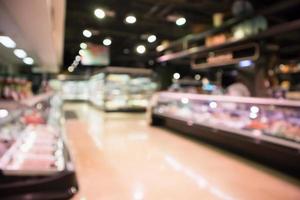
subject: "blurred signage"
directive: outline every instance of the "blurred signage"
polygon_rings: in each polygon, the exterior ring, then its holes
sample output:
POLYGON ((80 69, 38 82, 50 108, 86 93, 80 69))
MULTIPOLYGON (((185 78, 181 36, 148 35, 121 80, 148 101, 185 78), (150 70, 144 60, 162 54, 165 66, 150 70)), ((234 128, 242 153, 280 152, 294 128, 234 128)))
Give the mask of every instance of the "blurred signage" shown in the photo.
POLYGON ((109 65, 110 61, 109 50, 109 48, 101 45, 89 44, 88 44, 86 49, 82 50, 81 57, 81 61, 82 65, 99 65, 104 66, 109 65))

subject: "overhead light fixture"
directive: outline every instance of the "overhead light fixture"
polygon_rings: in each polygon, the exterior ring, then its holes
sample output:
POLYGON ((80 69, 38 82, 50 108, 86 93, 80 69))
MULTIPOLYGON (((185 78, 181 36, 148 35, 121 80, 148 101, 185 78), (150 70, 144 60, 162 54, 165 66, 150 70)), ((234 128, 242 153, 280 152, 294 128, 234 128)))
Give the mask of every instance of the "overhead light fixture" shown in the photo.
POLYGON ((201 79, 201 75, 200 74, 196 74, 194 78, 195 78, 195 80, 199 81, 201 79))
POLYGON ((181 17, 176 20, 176 24, 177 26, 181 26, 185 24, 186 23, 186 19, 183 17, 181 17))
POLYGON ((90 38, 92 35, 91 31, 90 31, 86 29, 83 31, 83 35, 88 38, 90 38))
POLYGON ((6 36, 0 36, 0 43, 4 46, 8 48, 15 48, 16 46, 16 44, 10 37, 6 36))
POLYGON ((79 49, 79 55, 82 56, 83 56, 84 52, 85 51, 81 49, 80 51, 79 49))
POLYGON ((146 47, 143 45, 138 45, 136 48, 137 53, 140 54, 144 54, 146 51, 146 47))
POLYGON ((16 49, 15 48, 14 53, 18 58, 25 58, 27 56, 26 52, 22 49, 16 49))
POLYGON ((80 48, 82 49, 86 49, 87 48, 87 44, 85 43, 80 43, 80 48))
POLYGON ((131 15, 130 15, 125 18, 125 22, 129 24, 134 24, 137 20, 135 16, 131 15))
POLYGON ((154 35, 150 35, 147 39, 148 42, 151 43, 155 42, 157 39, 158 38, 154 35))
POLYGON ((105 18, 106 14, 105 11, 99 8, 94 11, 94 15, 98 18, 101 19, 105 18))
POLYGON ((68 69, 69 72, 73 72, 75 68, 73 66, 69 66, 68 69))
POLYGON ((180 79, 180 74, 178 73, 174 73, 173 76, 174 79, 176 80, 180 79))
POLYGON ((81 59, 81 58, 78 54, 75 58, 75 60, 79 62, 81 59))
POLYGON ((103 45, 108 46, 110 46, 112 43, 111 39, 107 38, 106 37, 103 41, 103 45))
POLYGON ((243 60, 239 62, 239 67, 244 68, 252 66, 253 62, 250 60, 243 60))
POLYGON ((156 51, 158 51, 159 52, 164 50, 164 46, 162 45, 160 45, 156 47, 156 51))
POLYGON ((30 57, 27 57, 23 59, 23 61, 25 64, 30 65, 34 64, 34 60, 30 57))

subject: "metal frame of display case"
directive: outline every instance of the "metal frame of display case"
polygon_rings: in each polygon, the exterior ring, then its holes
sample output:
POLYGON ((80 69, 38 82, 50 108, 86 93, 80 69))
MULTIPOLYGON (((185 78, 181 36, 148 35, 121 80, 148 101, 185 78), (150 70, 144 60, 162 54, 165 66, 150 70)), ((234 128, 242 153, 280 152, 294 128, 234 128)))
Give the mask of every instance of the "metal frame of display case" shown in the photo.
MULTIPOLYGON (((65 134, 63 129, 61 129, 61 138, 63 142, 63 156, 65 161, 65 165, 63 170, 47 175, 38 174, 40 175, 29 174, 27 175, 18 174, 18 172, 14 173, 11 173, 4 170, 0 170, 0 199, 19 200, 23 200, 27 199, 36 200, 44 199, 59 200, 69 199, 73 197, 77 192, 79 187, 78 186, 74 165, 66 143, 65 134)), ((21 104, 25 105, 24 109, 26 109, 34 106, 38 103, 43 101, 47 101, 54 94, 50 93, 45 94, 33 97, 33 98, 22 101, 21 104)), ((9 123, 15 121, 17 117, 12 117, 5 121, 5 123, 9 123)), ((19 110, 15 112, 21 113, 24 112, 19 110)), ((22 115, 18 113, 17 118, 22 115)), ((63 123, 63 120, 60 121, 63 123)))
MULTIPOLYGON (((194 136, 209 143, 220 146, 231 151, 237 152, 237 153, 254 159, 267 164, 275 168, 293 175, 299 178, 300 176, 300 143, 283 139, 277 137, 261 134, 257 135, 250 131, 246 130, 238 130, 226 127, 222 127, 207 123, 202 123, 169 114, 153 112, 157 102, 152 102, 152 104, 149 108, 150 124, 153 125, 165 126, 172 129, 194 136)), ((272 105, 286 107, 291 107, 300 108, 300 102, 287 100, 262 98, 239 97, 227 96, 220 96, 204 95, 181 93, 160 92, 155 97, 157 101, 164 102, 162 97, 166 97, 170 99, 179 100, 183 98, 187 98, 190 100, 195 100, 223 102, 244 103, 258 105, 272 105)))

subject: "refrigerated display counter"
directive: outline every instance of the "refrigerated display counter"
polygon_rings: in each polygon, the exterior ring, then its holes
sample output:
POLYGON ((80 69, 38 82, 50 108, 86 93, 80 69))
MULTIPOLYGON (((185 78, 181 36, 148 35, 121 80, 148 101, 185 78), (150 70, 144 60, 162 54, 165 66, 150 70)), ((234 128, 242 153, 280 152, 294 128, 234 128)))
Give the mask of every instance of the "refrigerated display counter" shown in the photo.
POLYGON ((157 85, 152 79, 152 71, 145 69, 136 69, 120 67, 107 67, 96 74, 90 78, 89 85, 89 99, 92 104, 106 111, 130 111, 145 110, 153 93, 157 90, 157 85))
POLYGON ((88 80, 66 80, 62 81, 61 89, 62 97, 64 100, 77 101, 87 101, 89 97, 88 88, 88 80))
POLYGON ((223 96, 204 95, 183 93, 160 92, 153 96, 148 112, 149 119, 149 123, 153 125, 163 125, 182 132, 196 136, 204 140, 224 147, 244 155, 246 155, 270 164, 275 167, 300 176, 299 172, 300 168, 300 102, 280 99, 259 98, 245 97, 223 96))
POLYGON ((27 199, 37 200, 42 199, 70 199, 78 190, 78 186, 75 173, 75 169, 69 152, 66 139, 64 133, 62 111, 62 101, 60 97, 56 95, 50 95, 46 94, 21 103, 4 101, 0 101, 0 195, 0 199, 24 200, 27 199))

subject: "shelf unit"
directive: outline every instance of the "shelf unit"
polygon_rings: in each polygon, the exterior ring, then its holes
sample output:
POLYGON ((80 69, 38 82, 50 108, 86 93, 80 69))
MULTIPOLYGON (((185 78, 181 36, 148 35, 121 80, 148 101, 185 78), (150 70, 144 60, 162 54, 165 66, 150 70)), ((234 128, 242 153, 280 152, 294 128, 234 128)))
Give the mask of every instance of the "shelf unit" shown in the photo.
MULTIPOLYGON (((264 132, 260 129, 236 128, 252 122, 248 116, 235 119, 234 125, 243 124, 236 126, 226 125, 227 121, 232 118, 216 121, 212 117, 206 118, 202 117, 211 115, 211 111, 203 109, 205 104, 209 109, 209 103, 214 101, 216 105, 227 107, 234 105, 242 105, 241 109, 230 108, 232 113, 245 109, 249 111, 245 112, 240 112, 239 116, 250 111, 250 107, 255 106, 260 107, 262 113, 266 113, 265 109, 270 109, 276 115, 280 115, 281 112, 287 113, 300 111, 300 101, 263 98, 239 97, 204 95, 181 93, 162 92, 157 94, 153 97, 152 106, 148 109, 149 123, 153 125, 165 126, 178 131, 182 132, 186 134, 195 136, 202 140, 229 150, 244 156, 254 159, 290 174, 300 177, 299 173, 300 167, 300 140, 294 140, 277 136, 272 133, 264 132), (193 107, 196 105, 206 111, 199 111, 193 107), (250 121, 239 121, 246 118, 250 121), (179 109, 174 110, 175 106, 179 109), (189 110, 188 113, 185 109, 189 110)), ((223 112, 228 114, 228 110, 215 110, 219 116, 223 112)))
POLYGON ((125 67, 107 67, 103 69, 96 72, 94 76, 91 77, 89 85, 90 89, 89 102, 103 110, 108 112, 117 111, 146 111, 146 106, 150 98, 152 93, 154 93, 157 87, 156 83, 152 82, 153 71, 148 69, 140 69, 125 67), (132 83, 135 81, 140 81, 140 84, 132 83), (137 91, 132 90, 135 88, 137 91))
MULTIPOLYGON (((56 171, 46 170, 39 171, 30 169, 12 169, 6 167, 6 163, 12 158, 12 155, 20 150, 20 145, 27 137, 24 131, 28 126, 21 124, 15 124, 15 122, 23 115, 21 114, 38 108, 41 103, 51 106, 53 101, 49 100, 54 98, 52 93, 47 93, 45 94, 39 95, 25 101, 19 103, 15 102, 6 102, 0 103, 1 108, 9 110, 10 113, 14 113, 20 111, 18 115, 2 123, 1 126, 3 128, 5 124, 12 124, 7 127, 18 125, 21 126, 17 136, 15 140, 0 159, 1 170, 0 181, 0 196, 4 199, 19 200, 28 199, 28 197, 33 200, 47 199, 60 200, 72 198, 78 190, 78 186, 73 163, 69 152, 64 133, 62 121, 58 118, 55 124, 59 127, 56 127, 59 132, 59 137, 57 141, 60 145, 61 155, 63 159, 63 166, 56 171), (12 104, 9 107, 8 104, 12 104), (24 106, 19 106, 23 104, 24 106)), ((61 104, 56 104, 55 109, 61 110, 61 104)), ((53 110, 56 114, 60 111, 53 110)))
POLYGON ((181 51, 176 52, 168 53, 157 58, 158 63, 159 62, 164 62, 182 58, 186 57, 190 57, 194 55, 204 54, 218 50, 220 50, 231 47, 235 47, 235 46, 251 42, 254 42, 259 40, 269 38, 267 37, 277 36, 281 34, 287 33, 291 31, 300 30, 300 19, 298 19, 293 21, 271 27, 265 31, 262 32, 258 34, 251 36, 250 37, 238 40, 234 40, 228 41, 220 45, 217 45, 209 47, 204 46, 194 47, 186 49, 184 49, 181 51))

